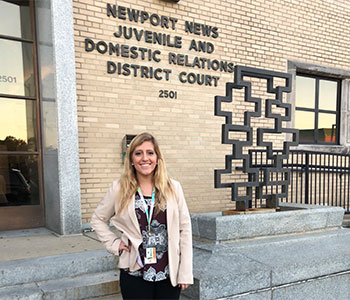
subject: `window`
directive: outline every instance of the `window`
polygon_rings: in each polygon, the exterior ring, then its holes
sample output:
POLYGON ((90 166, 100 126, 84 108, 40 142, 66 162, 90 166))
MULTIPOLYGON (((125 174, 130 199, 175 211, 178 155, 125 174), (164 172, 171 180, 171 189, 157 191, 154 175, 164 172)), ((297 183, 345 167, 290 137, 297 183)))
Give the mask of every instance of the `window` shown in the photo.
POLYGON ((304 74, 296 74, 296 81, 295 124, 295 128, 300 129, 300 135, 299 139, 300 144, 339 144, 339 116, 341 81, 337 79, 328 78, 320 76, 316 76, 304 74))
POLYGON ((39 125, 39 116, 38 93, 36 75, 34 21, 33 1, 0 0, 0 104, 0 206, 31 206, 40 204, 39 186, 40 168, 40 149, 38 135, 39 125))

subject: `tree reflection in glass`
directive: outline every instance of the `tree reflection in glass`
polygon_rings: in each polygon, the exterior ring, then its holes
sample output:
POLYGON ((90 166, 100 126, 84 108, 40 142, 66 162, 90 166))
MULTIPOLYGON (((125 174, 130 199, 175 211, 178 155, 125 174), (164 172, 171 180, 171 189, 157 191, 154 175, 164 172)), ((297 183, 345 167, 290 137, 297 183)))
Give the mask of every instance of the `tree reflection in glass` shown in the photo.
POLYGON ((35 107, 36 102, 31 100, 23 100, 4 98, 0 98, 0 151, 31 151, 29 152, 37 151, 36 142, 36 105, 35 107))

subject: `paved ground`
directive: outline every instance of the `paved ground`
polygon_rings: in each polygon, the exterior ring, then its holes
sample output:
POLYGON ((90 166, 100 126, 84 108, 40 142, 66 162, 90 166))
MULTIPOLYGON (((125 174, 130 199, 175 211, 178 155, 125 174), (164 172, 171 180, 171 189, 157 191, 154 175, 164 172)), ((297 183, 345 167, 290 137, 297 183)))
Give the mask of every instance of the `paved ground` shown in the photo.
POLYGON ((5 261, 19 259, 58 255, 63 254, 84 252, 86 251, 104 249, 103 245, 95 239, 95 234, 90 232, 90 236, 84 235, 58 236, 48 230, 43 228, 38 229, 15 231, 6 231, 0 232, 0 261, 5 261))

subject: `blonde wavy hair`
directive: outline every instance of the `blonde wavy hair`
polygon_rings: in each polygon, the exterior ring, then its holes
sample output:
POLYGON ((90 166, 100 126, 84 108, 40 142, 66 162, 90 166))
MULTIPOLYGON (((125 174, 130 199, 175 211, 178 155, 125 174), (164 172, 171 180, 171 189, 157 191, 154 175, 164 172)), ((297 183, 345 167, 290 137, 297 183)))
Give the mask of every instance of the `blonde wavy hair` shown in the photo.
POLYGON ((174 195, 174 188, 167 174, 166 166, 157 141, 151 134, 145 132, 138 135, 132 140, 128 149, 124 166, 124 170, 119 182, 120 184, 120 189, 118 197, 119 206, 117 214, 118 215, 127 207, 137 190, 138 184, 136 176, 136 171, 132 163, 132 156, 135 148, 147 141, 149 141, 153 144, 155 152, 157 156, 157 164, 153 176, 153 182, 155 189, 155 197, 156 201, 155 206, 155 213, 157 214, 160 210, 165 208, 166 201, 170 197, 174 195))

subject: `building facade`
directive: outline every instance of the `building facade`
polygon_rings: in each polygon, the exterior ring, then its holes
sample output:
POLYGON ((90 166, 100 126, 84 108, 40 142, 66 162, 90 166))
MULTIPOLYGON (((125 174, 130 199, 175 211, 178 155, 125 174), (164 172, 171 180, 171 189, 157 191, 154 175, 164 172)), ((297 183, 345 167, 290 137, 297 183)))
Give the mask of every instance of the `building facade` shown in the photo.
MULTIPOLYGON (((230 189, 214 189, 214 169, 223 169, 226 155, 233 151, 231 146, 221 144, 221 127, 225 120, 214 115, 214 96, 225 95, 226 83, 233 82, 235 66, 239 65, 293 74, 292 92, 285 96, 285 102, 292 104, 292 119, 285 126, 300 129, 300 149, 340 152, 348 152, 350 141, 348 132, 350 104, 350 61, 348 54, 350 43, 350 9, 345 0, 289 1, 282 0, 266 1, 193 1, 131 0, 119 1, 97 0, 68 0, 8 1, 0 0, 0 48, 2 52, 0 74, 0 230, 44 226, 61 234, 77 233, 88 224, 92 212, 112 182, 121 175, 128 138, 143 131, 151 132, 159 141, 170 176, 181 181, 191 213, 232 209, 230 189)), ((244 112, 252 110, 252 105, 244 101, 244 90, 237 89, 233 95, 233 101, 224 107, 231 111, 235 124, 243 124, 244 112)), ((269 99, 264 79, 252 79, 252 96, 269 99)), ((253 128, 273 126, 273 122, 263 116, 252 119, 253 128)), ((270 135, 266 137, 277 149, 291 137, 270 135)), ((247 180, 238 172, 230 176, 227 180, 247 180)), ((274 108, 276 112, 283 114, 283 108, 274 108)), ((245 138, 233 133, 231 138, 245 138)))

